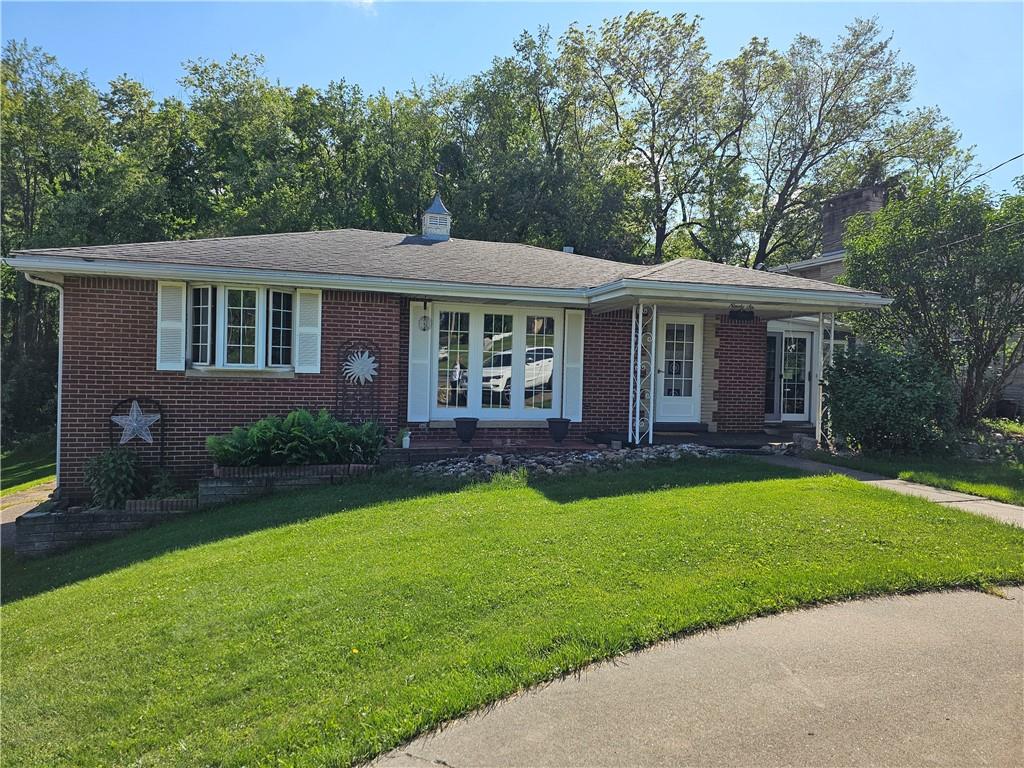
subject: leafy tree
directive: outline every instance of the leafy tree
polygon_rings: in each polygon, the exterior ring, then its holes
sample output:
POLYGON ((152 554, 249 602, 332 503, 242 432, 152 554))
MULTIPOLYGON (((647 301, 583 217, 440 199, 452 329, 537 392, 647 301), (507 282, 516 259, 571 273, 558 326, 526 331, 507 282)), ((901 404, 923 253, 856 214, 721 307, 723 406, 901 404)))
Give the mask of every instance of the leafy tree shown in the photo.
POLYGON ((753 194, 748 223, 751 238, 745 262, 754 269, 789 249, 805 256, 813 251, 821 198, 839 191, 829 181, 839 154, 882 143, 886 132, 912 94, 913 68, 900 62, 875 20, 858 20, 847 27, 846 33, 827 50, 815 39, 799 34, 785 54, 785 75, 769 85, 769 91, 743 138, 743 153, 747 159, 753 194))
MULTIPOLYGON (((86 78, 63 69, 52 56, 12 40, 4 46, 2 60, 2 154, 0 160, 0 206, 2 210, 2 255, 8 254, 13 248, 96 242, 95 214, 87 202, 93 191, 94 175, 109 151, 104 142, 104 123, 98 95, 86 78)), ((2 311, 3 429, 7 441, 52 425, 55 412, 57 325, 56 296, 3 266, 2 311)))
POLYGON ((929 184, 914 182, 903 199, 892 200, 872 217, 856 217, 848 223, 845 243, 847 280, 851 285, 883 292, 894 302, 882 311, 854 318, 860 332, 884 347, 899 348, 910 342, 927 353, 956 384, 959 394, 958 422, 965 426, 972 426, 1000 391, 1008 376, 1024 362, 1024 194, 993 201, 984 189, 969 191, 955 189, 947 180, 929 184))
POLYGON ((684 13, 666 17, 654 11, 641 11, 606 20, 598 31, 570 26, 563 42, 563 55, 573 63, 575 69, 590 75, 586 96, 597 106, 615 138, 621 156, 641 173, 644 179, 644 207, 653 239, 653 261, 663 261, 665 242, 679 224, 673 214, 677 210, 681 192, 688 189, 701 172, 709 128, 708 114, 715 90, 709 74, 709 55, 699 31, 700 18, 688 19, 684 13))

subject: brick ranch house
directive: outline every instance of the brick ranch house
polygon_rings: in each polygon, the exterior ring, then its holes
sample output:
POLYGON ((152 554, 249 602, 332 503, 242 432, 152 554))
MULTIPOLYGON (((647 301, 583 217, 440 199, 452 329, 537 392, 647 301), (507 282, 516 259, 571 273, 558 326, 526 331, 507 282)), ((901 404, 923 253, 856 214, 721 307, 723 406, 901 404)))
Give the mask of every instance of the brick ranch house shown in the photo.
POLYGON ((183 480, 210 472, 204 438, 271 414, 326 408, 343 418, 380 420, 391 435, 409 427, 414 440, 452 438, 454 417, 477 417, 481 441, 547 439, 547 417, 569 418, 572 438, 616 432, 633 444, 652 440, 656 430, 762 431, 767 420, 811 426, 818 420, 818 382, 833 312, 881 307, 887 300, 876 294, 812 280, 691 260, 648 266, 620 263, 524 245, 449 238, 451 215, 437 197, 423 216, 423 235, 345 230, 12 252, 7 262, 33 280, 61 291, 61 338, 58 423, 58 482, 67 494, 84 494, 83 468, 89 459, 119 440, 110 418, 137 398, 144 410, 161 412, 146 452, 161 451, 164 463, 183 480), (812 328, 794 318, 817 317, 812 328))

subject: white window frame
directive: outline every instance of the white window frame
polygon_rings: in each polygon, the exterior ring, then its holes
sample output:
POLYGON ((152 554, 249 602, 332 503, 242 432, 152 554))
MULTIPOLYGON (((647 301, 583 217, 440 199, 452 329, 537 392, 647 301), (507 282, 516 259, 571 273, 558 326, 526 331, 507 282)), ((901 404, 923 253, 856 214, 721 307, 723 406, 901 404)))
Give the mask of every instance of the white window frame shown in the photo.
POLYGON ((560 308, 542 307, 525 307, 494 304, 435 304, 432 308, 430 351, 431 364, 430 381, 430 416, 432 420, 448 420, 458 417, 474 417, 484 421, 534 421, 561 416, 561 406, 563 369, 564 310, 560 308), (438 405, 439 341, 440 316, 442 312, 465 312, 470 314, 469 377, 466 407, 451 407, 438 405), (483 318, 485 314, 512 315, 513 324, 511 406, 507 408, 482 408, 483 318), (524 403, 526 342, 526 317, 537 315, 554 317, 554 355, 552 367, 552 404, 550 408, 527 408, 524 403))
POLYGON ((266 367, 266 288, 249 285, 227 284, 222 287, 223 299, 218 302, 218 366, 227 369, 260 369, 266 367), (230 290, 252 291, 256 293, 256 308, 255 348, 254 363, 228 363, 227 358, 227 330, 228 294, 230 290))
POLYGON ((297 311, 295 290, 290 289, 270 287, 266 291, 265 297, 267 317, 267 324, 265 341, 266 353, 266 366, 275 370, 282 369, 288 370, 294 368, 297 311), (272 335, 272 301, 274 293, 291 295, 292 303, 290 312, 291 318, 291 339, 290 343, 291 357, 291 362, 286 364, 276 364, 272 362, 272 351, 271 347, 272 335))
POLYGON ((217 321, 213 298, 216 291, 216 286, 208 283, 189 283, 187 287, 186 304, 187 322, 187 356, 190 366, 206 368, 215 367, 217 356, 216 344, 217 340, 217 321), (208 313, 207 361, 196 361, 193 357, 194 326, 193 315, 194 308, 193 291, 197 290, 206 289, 208 293, 207 303, 208 313))
POLYGON ((230 283, 195 282, 185 284, 186 302, 186 352, 187 367, 214 372, 218 370, 272 371, 278 374, 295 370, 295 357, 296 353, 298 289, 283 286, 230 283), (227 363, 227 316, 228 294, 230 290, 252 291, 256 293, 256 354, 254 363, 227 363), (292 335, 291 340, 292 360, 290 364, 270 365, 270 302, 272 292, 292 295, 292 335), (210 352, 212 359, 207 363, 198 363, 191 360, 192 340, 192 312, 193 308, 192 289, 207 289, 216 294, 216 305, 211 315, 211 329, 213 337, 210 352))

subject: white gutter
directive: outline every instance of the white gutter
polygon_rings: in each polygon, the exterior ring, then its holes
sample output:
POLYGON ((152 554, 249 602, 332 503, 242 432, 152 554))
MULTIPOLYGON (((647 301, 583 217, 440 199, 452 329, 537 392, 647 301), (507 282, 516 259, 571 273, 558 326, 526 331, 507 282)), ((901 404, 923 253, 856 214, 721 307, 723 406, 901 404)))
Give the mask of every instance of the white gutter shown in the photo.
POLYGON ((825 290, 780 288, 689 283, 673 283, 627 278, 592 289, 589 293, 593 304, 623 298, 649 297, 681 300, 679 299, 743 300, 762 305, 774 303, 813 306, 826 306, 850 308, 878 308, 890 304, 892 299, 874 293, 825 290))
POLYGON ((778 273, 787 273, 793 271, 800 271, 818 266, 841 261, 845 258, 845 251, 840 250, 803 260, 780 265, 768 269, 769 272, 778 273))
POLYGON ((214 267, 173 264, 156 264, 85 257, 60 257, 29 255, 15 255, 5 260, 8 265, 20 271, 44 271, 70 275, 105 275, 146 279, 170 279, 186 281, 233 282, 255 282, 282 286, 421 295, 441 295, 452 298, 480 298, 504 301, 533 301, 547 299, 560 304, 586 306, 586 288, 500 287, 464 283, 396 278, 387 278, 228 267, 214 267))
POLYGON ((59 299, 58 352, 58 368, 56 418, 56 467, 55 471, 56 485, 59 489, 61 477, 61 434, 62 412, 62 388, 63 354, 64 304, 64 290, 61 284, 33 276, 26 272, 25 277, 31 283, 44 287, 53 288, 58 291, 59 299))

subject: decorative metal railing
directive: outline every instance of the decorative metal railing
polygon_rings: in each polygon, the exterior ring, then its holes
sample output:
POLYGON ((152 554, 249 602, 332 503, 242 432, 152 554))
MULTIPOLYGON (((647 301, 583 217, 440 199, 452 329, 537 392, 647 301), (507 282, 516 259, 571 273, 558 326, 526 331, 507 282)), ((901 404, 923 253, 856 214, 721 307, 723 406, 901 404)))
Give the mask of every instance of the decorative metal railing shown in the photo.
POLYGON ((650 304, 639 304, 633 306, 631 331, 630 394, 628 429, 628 441, 632 444, 639 444, 643 442, 653 443, 654 425, 655 350, 656 346, 657 306, 650 304))

